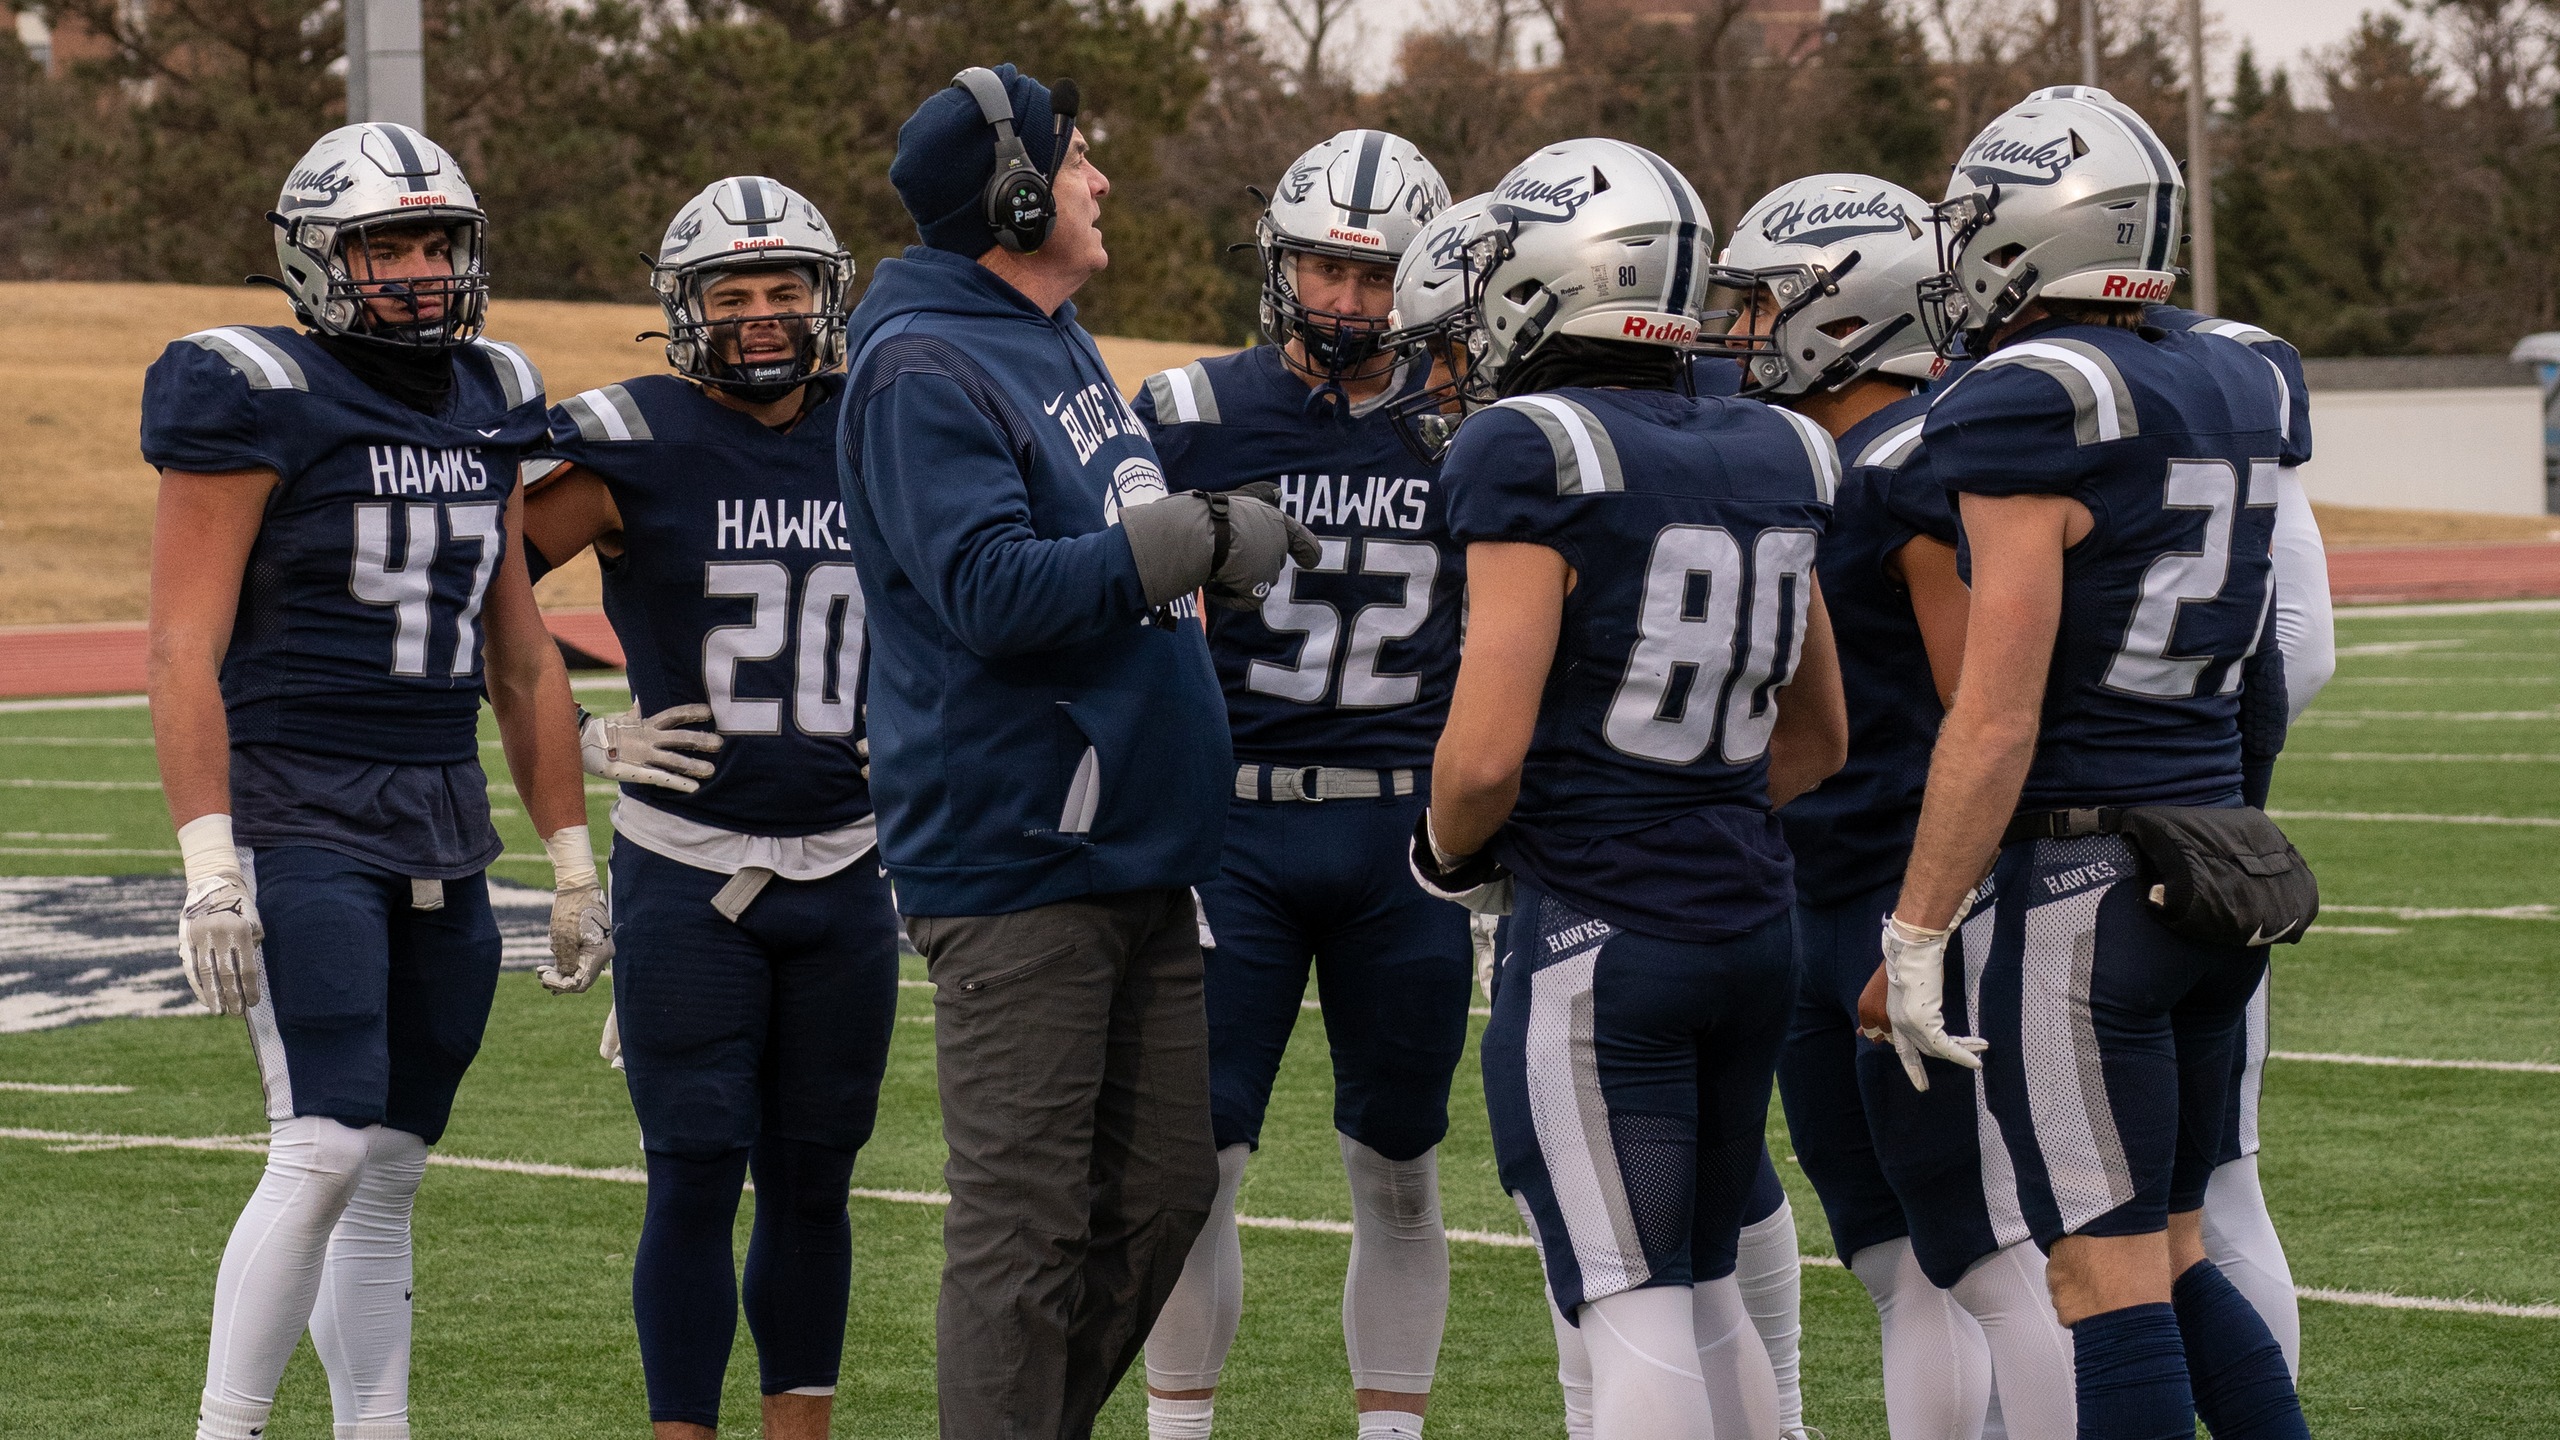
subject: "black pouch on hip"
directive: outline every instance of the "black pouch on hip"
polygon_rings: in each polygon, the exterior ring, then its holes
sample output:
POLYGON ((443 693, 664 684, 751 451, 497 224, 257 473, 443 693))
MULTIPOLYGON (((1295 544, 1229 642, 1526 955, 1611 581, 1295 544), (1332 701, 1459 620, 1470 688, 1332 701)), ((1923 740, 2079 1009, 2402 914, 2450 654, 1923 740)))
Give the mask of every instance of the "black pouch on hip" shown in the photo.
POLYGON ((2142 807, 2123 810, 2119 828, 2140 854, 2153 882, 2147 895, 2161 921, 2174 933, 2197 943, 2248 946, 2300 942, 2319 912, 2318 886, 2310 867, 2273 820, 2257 807, 2232 808, 2142 807))

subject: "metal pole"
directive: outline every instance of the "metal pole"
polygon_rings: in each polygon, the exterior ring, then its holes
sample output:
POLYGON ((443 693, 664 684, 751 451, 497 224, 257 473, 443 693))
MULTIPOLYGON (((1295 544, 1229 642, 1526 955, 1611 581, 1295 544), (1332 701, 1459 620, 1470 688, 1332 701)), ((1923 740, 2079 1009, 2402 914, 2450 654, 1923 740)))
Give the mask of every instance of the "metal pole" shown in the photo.
POLYGON ((2194 308, 2208 315, 2219 314, 2209 120, 2210 105, 2201 0, 2185 0, 2185 15, 2190 51, 2190 71, 2188 79, 2188 168, 2190 249, 2194 308))
POLYGON ((347 86, 349 122, 388 121, 423 129, 425 121, 421 0, 346 0, 347 86))
POLYGON ((2096 0, 2080 0, 2081 84, 2093 88, 2099 86, 2099 49, 2096 0))

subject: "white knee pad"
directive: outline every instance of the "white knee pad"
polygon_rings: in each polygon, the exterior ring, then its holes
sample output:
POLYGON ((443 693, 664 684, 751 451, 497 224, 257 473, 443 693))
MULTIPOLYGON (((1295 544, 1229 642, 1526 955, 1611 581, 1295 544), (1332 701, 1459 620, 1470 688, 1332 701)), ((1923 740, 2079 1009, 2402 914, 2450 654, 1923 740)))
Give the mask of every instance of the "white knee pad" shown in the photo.
POLYGON ((1149 1334, 1144 1350, 1147 1384, 1156 1391, 1177 1392, 1215 1389, 1239 1327, 1242 1307, 1242 1269, 1239 1231, 1235 1221, 1237 1198, 1251 1148, 1238 1143, 1218 1151, 1219 1182, 1209 1218, 1187 1258, 1183 1271, 1149 1334))
POLYGON ((1992 1390, 1991 1358, 1981 1328, 1946 1291, 1932 1284, 1921 1270, 1907 1236, 1860 1249, 1851 1259, 1850 1269, 1870 1293, 1879 1312, 1888 1430, 1891 1440, 1972 1440, 1981 1433, 1992 1390))
POLYGON ((247 1440, 263 1426, 282 1372, 313 1312, 330 1238, 364 1171, 375 1127, 359 1130, 327 1117, 305 1116, 273 1123, 265 1171, 234 1225, 218 1272, 199 1436, 204 1440, 247 1440))
POLYGON ((2059 1323, 2045 1280, 2045 1258, 2031 1241, 2006 1247, 1976 1264, 1952 1288, 1955 1299, 1980 1325, 1991 1354, 1994 1379, 2006 1431, 2019 1440, 2069 1440, 2077 1434, 2076 1380, 2071 1333, 2059 1323))
POLYGON ((1409 1161, 1392 1161, 1349 1136, 1338 1136, 1353 1201, 1353 1233, 1342 1311, 1346 1347, 1354 1388, 1412 1394, 1429 1392, 1446 1323, 1449 1289, 1449 1256, 1440 1205, 1435 1148, 1409 1161))
POLYGON ((1717 1435, 1753 1437, 1780 1435, 1779 1392, 1770 1359, 1733 1275, 1692 1286, 1692 1324, 1702 1379, 1705 1385, 1717 1435))
POLYGON ((1791 1203, 1783 1201, 1774 1213, 1740 1231, 1735 1275, 1742 1302, 1761 1341, 1776 1384, 1778 1434, 1783 1434, 1802 1425, 1803 1404, 1800 1377, 1802 1275, 1799 1249, 1791 1203))
POLYGON ((2297 1298, 2285 1251, 2269 1214, 2259 1180, 2256 1155, 2249 1155, 2215 1168, 2210 1178, 2202 1211, 2203 1239, 2207 1255, 2259 1313, 2282 1350, 2289 1370, 2299 1378, 2300 1327, 2297 1298))
POLYGON ((339 1440, 408 1440, 407 1401, 412 1323, 413 1249, 411 1223, 414 1199, 426 1169, 428 1146, 419 1136, 386 1127, 373 1127, 367 1164, 332 1234, 309 1329, 330 1384, 339 1440))
POLYGON ((1698 1359, 1690 1290, 1667 1285, 1620 1292, 1580 1307, 1581 1328, 1592 1366, 1595 1440, 1715 1440, 1716 1431, 1698 1359))

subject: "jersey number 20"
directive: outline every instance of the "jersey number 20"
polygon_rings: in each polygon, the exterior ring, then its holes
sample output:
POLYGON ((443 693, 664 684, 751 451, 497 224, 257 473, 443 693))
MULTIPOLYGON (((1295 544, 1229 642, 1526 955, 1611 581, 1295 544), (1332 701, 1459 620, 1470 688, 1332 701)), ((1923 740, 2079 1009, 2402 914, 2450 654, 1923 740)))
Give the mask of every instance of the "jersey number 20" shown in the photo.
POLYGON ((1658 532, 1647 565, 1637 639, 1606 716, 1605 738, 1622 753, 1675 765, 1696 763, 1720 737, 1720 756, 1726 764, 1745 765, 1765 753, 1777 716, 1776 692, 1792 679, 1801 651, 1812 591, 1817 535, 1809 530, 1771 528, 1759 532, 1747 561, 1733 533, 1721 526, 1673 524, 1658 532), (1749 634, 1741 637, 1745 594, 1749 594, 1749 634))
POLYGON ((781 729, 782 700, 741 696, 736 693, 738 664, 773 659, 796 642, 793 720, 800 734, 816 736, 851 735, 857 719, 857 690, 864 640, 864 603, 853 564, 827 561, 808 566, 794 604, 792 573, 781 561, 714 561, 705 566, 705 596, 749 599, 752 603, 747 622, 713 627, 706 633, 701 661, 705 691, 718 730, 728 734, 779 734, 781 729))

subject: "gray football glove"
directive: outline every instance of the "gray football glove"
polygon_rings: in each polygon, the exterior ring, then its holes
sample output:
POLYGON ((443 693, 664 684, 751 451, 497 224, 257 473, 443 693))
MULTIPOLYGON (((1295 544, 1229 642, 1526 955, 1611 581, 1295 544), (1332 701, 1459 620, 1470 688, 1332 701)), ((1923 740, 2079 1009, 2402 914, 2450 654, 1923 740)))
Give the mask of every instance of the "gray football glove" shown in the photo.
POLYGON ((1255 609, 1290 558, 1307 568, 1319 562, 1322 551, 1312 531, 1279 509, 1277 485, 1262 482, 1219 493, 1186 492, 1122 511, 1121 518, 1149 605, 1159 605, 1203 587, 1211 602, 1228 608, 1255 609))
POLYGON ((587 715, 580 729, 582 768, 589 774, 611 780, 652 785, 692 794, 699 789, 698 781, 713 774, 714 764, 681 752, 716 752, 726 743, 717 732, 680 728, 710 721, 714 714, 707 704, 677 705, 645 717, 636 703, 629 711, 611 715, 587 715))

